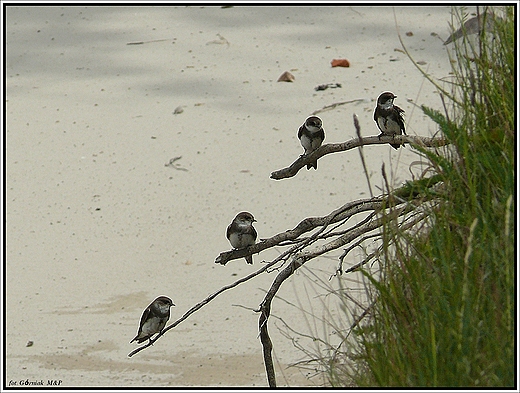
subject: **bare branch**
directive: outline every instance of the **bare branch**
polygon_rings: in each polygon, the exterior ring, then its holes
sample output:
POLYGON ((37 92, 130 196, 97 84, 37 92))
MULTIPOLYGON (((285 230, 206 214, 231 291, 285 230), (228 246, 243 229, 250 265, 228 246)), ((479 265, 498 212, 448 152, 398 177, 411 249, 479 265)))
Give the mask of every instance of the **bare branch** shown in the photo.
MULTIPOLYGON (((272 343, 268 331, 268 321, 270 314, 272 300, 278 291, 283 282, 308 261, 350 242, 365 233, 382 226, 387 221, 387 217, 384 216, 380 218, 371 220, 363 225, 358 226, 351 231, 309 252, 304 252, 299 254, 291 261, 289 265, 280 272, 276 277, 260 306, 261 314, 259 320, 260 336, 263 348, 264 360, 268 381, 270 387, 276 387, 276 382, 275 373, 272 360, 272 343)), ((403 215, 408 209, 403 207, 390 214, 394 215, 403 215)))
MULTIPOLYGON (((377 212, 384 208, 390 207, 395 202, 389 203, 394 200, 398 203, 404 203, 413 201, 417 196, 410 182, 402 187, 393 191, 389 196, 380 196, 372 198, 367 198, 349 202, 330 213, 329 215, 321 217, 310 217, 303 220, 294 228, 278 234, 266 239, 247 248, 227 251, 223 252, 215 259, 215 263, 225 265, 231 260, 243 258, 248 255, 259 253, 263 250, 277 246, 285 245, 297 242, 296 247, 303 248, 309 244, 310 239, 302 239, 300 236, 319 227, 325 228, 326 226, 346 220, 358 213, 370 211, 377 212)), ((423 187, 430 188, 440 181, 441 179, 437 177, 432 177, 422 182, 419 188, 423 187)))
MULTIPOLYGON (((293 274, 298 269, 309 261, 319 256, 341 247, 359 238, 376 229, 384 226, 388 221, 408 214, 416 209, 415 205, 409 201, 405 201, 390 207, 387 213, 378 216, 374 213, 370 214, 365 220, 346 231, 345 233, 326 243, 310 251, 305 251, 297 254, 285 268, 277 275, 260 306, 261 314, 259 320, 260 336, 263 348, 265 369, 270 387, 276 387, 276 379, 271 354, 273 345, 268 333, 268 322, 270 314, 272 301, 276 295, 283 282, 293 274)), ((325 223, 327 225, 342 214, 337 212, 325 223)), ((395 202, 395 200, 391 194, 385 198, 384 203, 395 202)), ((416 223, 428 216, 424 214, 415 220, 416 223)), ((379 211, 381 207, 375 208, 373 204, 374 211, 379 211)), ((365 261, 370 259, 375 255, 370 255, 365 261)), ((408 223, 407 227, 413 226, 413 223, 408 223)), ((347 270, 349 272, 355 270, 351 268, 347 270)), ((415 193, 414 198, 419 197, 415 193)), ((359 263, 356 268, 361 266, 359 263)), ((387 204, 384 208, 388 208, 387 204)))
POLYGON ((272 359, 272 343, 268 331, 268 319, 270 315, 271 303, 278 289, 285 279, 292 275, 294 271, 298 269, 303 263, 300 258, 294 258, 291 262, 284 270, 278 274, 260 306, 261 314, 259 320, 260 337, 263 349, 264 359, 264 363, 266 370, 268 381, 270 387, 276 387, 276 380, 273 362, 272 359))
POLYGON ((136 349, 129 354, 128 357, 131 357, 139 352, 144 349, 152 345, 162 336, 169 330, 175 327, 185 320, 191 315, 207 304, 211 301, 216 297, 225 291, 233 288, 251 279, 267 270, 270 267, 279 261, 284 255, 282 254, 277 258, 270 263, 262 267, 256 271, 234 282, 219 289, 219 290, 208 296, 203 300, 192 307, 181 317, 171 324, 163 329, 161 332, 146 344, 136 349))
MULTIPOLYGON (((219 290, 208 296, 203 300, 192 307, 180 318, 165 328, 156 336, 146 344, 136 349, 127 356, 131 357, 141 351, 152 345, 169 330, 175 327, 185 320, 191 315, 207 304, 219 295, 225 291, 233 288, 267 271, 273 266, 280 262, 285 260, 288 256, 300 249, 302 246, 299 242, 298 244, 285 251, 276 258, 256 271, 230 284, 219 289, 219 290)), ((236 250, 227 253, 232 253, 238 251, 244 251, 242 250, 236 250)), ((304 245, 306 242, 302 242, 304 245)), ((240 256, 235 257, 239 258, 240 256)))
POLYGON ((242 258, 247 255, 255 254, 272 247, 277 246, 285 242, 295 240, 303 234, 312 230, 318 227, 323 227, 329 224, 336 223, 349 218, 354 215, 361 212, 378 210, 382 208, 383 197, 378 197, 374 198, 368 198, 350 202, 337 209, 326 216, 320 217, 312 217, 306 218, 299 223, 294 229, 283 232, 246 248, 222 252, 216 259, 215 262, 224 265, 231 260, 242 258))
MULTIPOLYGON (((272 271, 273 266, 282 262, 282 266, 290 258, 294 259, 279 273, 259 309, 261 313, 260 332, 266 358, 266 365, 270 360, 272 346, 267 329, 267 322, 270 312, 270 303, 282 282, 298 268, 306 262, 332 250, 336 249, 381 226, 389 219, 403 215, 416 208, 415 201, 425 197, 409 183, 389 195, 359 200, 347 203, 326 216, 320 217, 312 217, 302 220, 294 229, 283 232, 245 249, 222 252, 216 260, 217 263, 225 264, 232 259, 242 258, 249 253, 257 253, 268 248, 294 242, 294 244, 273 260, 252 273, 232 283, 221 288, 198 303, 185 312, 183 316, 168 326, 146 344, 133 351, 127 356, 131 357, 146 348, 152 345, 169 330, 177 326, 191 315, 206 305, 223 292, 233 288, 267 271, 272 271), (352 216, 365 212, 370 212, 366 218, 345 231, 336 231, 334 226, 330 232, 326 230, 332 224, 344 225, 352 216), (319 239, 325 240, 330 238, 334 239, 309 252, 300 252, 319 239), (319 229, 309 236, 302 239, 300 236, 314 229, 319 229), (382 215, 376 214, 386 209, 388 213, 382 215)), ((439 180, 432 179, 422 185, 422 187, 433 187, 439 180)), ((277 383, 274 379, 270 383, 277 383)), ((273 373, 270 378, 275 378, 273 373)))
POLYGON ((375 233, 377 234, 373 234, 366 236, 361 237, 358 241, 351 245, 346 249, 344 249, 344 251, 342 255, 338 258, 340 262, 339 263, 335 273, 329 277, 329 281, 330 280, 338 275, 342 275, 344 271, 343 270, 343 265, 344 259, 353 249, 358 247, 366 241, 372 238, 378 238, 381 236, 380 233, 375 233))
POLYGON ((372 136, 361 138, 355 138, 342 143, 328 144, 323 145, 310 154, 301 156, 288 167, 271 173, 270 178, 278 180, 295 176, 301 168, 325 155, 350 150, 362 146, 388 144, 390 143, 409 144, 425 147, 437 147, 444 146, 450 142, 442 138, 434 138, 417 136, 399 135, 392 136, 382 135, 380 136, 372 136))

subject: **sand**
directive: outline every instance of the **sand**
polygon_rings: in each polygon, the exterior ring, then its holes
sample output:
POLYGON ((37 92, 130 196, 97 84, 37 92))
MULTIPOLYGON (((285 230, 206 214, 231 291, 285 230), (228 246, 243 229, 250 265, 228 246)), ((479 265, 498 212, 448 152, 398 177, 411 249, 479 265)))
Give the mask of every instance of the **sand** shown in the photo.
MULTIPOLYGON (((371 115, 380 92, 391 89, 398 97, 396 101, 406 112, 407 130, 410 135, 432 135, 437 129, 410 101, 441 109, 439 95, 401 51, 392 7, 126 7, 7 7, 6 12, 6 321, 6 384, 55 380, 68 387, 267 386, 258 332, 258 316, 255 312, 276 273, 266 274, 223 294, 160 339, 154 346, 128 359, 142 310, 159 294, 173 298, 171 322, 209 294, 259 268, 262 260, 271 261, 283 248, 254 255, 255 265, 247 265, 242 258, 223 266, 213 264, 219 253, 231 249, 224 232, 236 213, 246 209, 254 214, 260 239, 293 228, 303 217, 325 215, 346 202, 368 196, 368 187, 357 150, 320 158, 318 171, 301 170, 294 178, 277 181, 268 178, 271 172, 289 165, 302 153, 296 131, 311 112, 339 101, 362 100, 320 113, 328 142, 341 142, 354 137, 353 112, 359 116, 363 136, 378 134, 371 115), (330 61, 347 57, 350 68, 332 68, 330 61), (340 82, 341 88, 314 91, 315 85, 340 82), (295 75, 294 83, 276 82, 285 70, 295 75), (176 168, 165 164, 181 155, 176 168)), ((413 56, 434 78, 447 78, 450 67, 444 40, 449 34, 450 7, 395 8, 395 17, 404 42, 413 56)), ((282 332, 283 324, 273 317, 270 322, 279 386, 319 386, 325 381, 311 372, 287 366, 305 357, 282 332)), ((382 185, 381 166, 384 162, 395 186, 410 178, 409 165, 420 158, 408 147, 396 151, 386 145, 364 148, 374 189, 382 185)), ((289 279, 279 296, 320 316, 324 315, 323 304, 313 292, 313 279, 302 273, 289 279)), ((302 310, 276 299, 272 312, 303 333, 314 329, 302 310)), ((336 266, 338 253, 311 263, 307 268, 326 281, 336 266)), ((316 321, 319 334, 324 328, 316 321)))

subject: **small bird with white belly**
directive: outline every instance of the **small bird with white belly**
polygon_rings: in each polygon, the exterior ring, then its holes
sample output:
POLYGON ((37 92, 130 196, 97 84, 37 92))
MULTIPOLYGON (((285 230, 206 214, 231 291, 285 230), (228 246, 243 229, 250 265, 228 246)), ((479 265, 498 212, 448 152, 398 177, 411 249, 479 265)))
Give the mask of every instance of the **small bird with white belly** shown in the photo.
MULTIPOLYGON (((320 147, 322 143, 325 138, 325 134, 322 125, 322 121, 319 117, 315 116, 309 116, 305 121, 303 125, 299 127, 298 133, 298 137, 304 150, 304 155, 308 155, 320 147)), ((307 165, 307 171, 311 168, 317 169, 317 160, 307 165)))
POLYGON ((162 331, 170 317, 170 308, 175 305, 170 298, 163 296, 159 296, 144 310, 140 321, 140 325, 136 336, 129 342, 131 343, 135 341, 140 344, 148 339, 150 342, 153 335, 162 331))
MULTIPOLYGON (((255 244, 257 236, 257 233, 252 224, 256 221, 251 213, 247 212, 240 212, 233 220, 229 226, 227 227, 226 236, 232 246, 236 249, 241 249, 255 244)), ((245 257, 247 264, 253 264, 252 254, 245 257)))
MULTIPOLYGON (((393 103, 396 96, 391 92, 383 92, 379 97, 378 96, 376 107, 374 111, 374 120, 381 132, 380 136, 385 135, 391 136, 405 134, 406 136, 404 121, 403 117, 404 111, 393 103)), ((395 150, 402 146, 396 143, 394 144, 390 144, 395 150)))

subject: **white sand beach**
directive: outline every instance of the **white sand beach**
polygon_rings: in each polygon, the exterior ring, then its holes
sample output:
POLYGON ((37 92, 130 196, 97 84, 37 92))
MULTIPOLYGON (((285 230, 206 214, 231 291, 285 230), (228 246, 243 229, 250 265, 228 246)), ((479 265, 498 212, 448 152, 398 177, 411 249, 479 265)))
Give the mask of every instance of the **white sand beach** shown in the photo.
MULTIPOLYGON (((260 239, 295 227, 305 217, 326 215, 344 203, 370 195, 357 150, 322 157, 317 171, 303 169, 293 178, 276 181, 269 178, 271 172, 290 165, 303 151, 296 136, 299 125, 314 111, 337 102, 363 100, 320 113, 326 135, 325 143, 340 142, 356 137, 351 116, 358 115, 363 136, 379 134, 372 117, 377 96, 387 89, 398 95, 395 103, 404 109, 408 135, 432 136, 437 128, 413 103, 442 109, 438 94, 400 49, 398 31, 411 54, 435 79, 449 76, 448 47, 442 45, 449 33, 450 7, 196 7, 128 7, 86 6, 40 7, 32 6, 5 8, 6 32, 6 356, 6 382, 59 380, 67 387, 267 386, 258 329, 257 309, 277 272, 265 274, 222 294, 145 350, 129 359, 142 310, 158 295, 168 295, 176 305, 171 311, 170 323, 208 295, 255 270, 278 255, 276 249, 253 255, 254 265, 247 265, 242 257, 223 266, 213 263, 220 252, 231 249, 224 231, 238 211, 251 211, 260 239), (349 59, 350 68, 331 67, 331 59, 349 59), (285 70, 296 76, 293 83, 276 82, 285 70), (315 92, 316 85, 340 82, 341 87, 315 92)), ((270 327, 279 386, 320 386, 325 381, 290 365, 304 356, 280 331, 283 325, 272 317, 270 327)), ((373 185, 382 186, 381 169, 383 162, 395 186, 410 178, 409 165, 420 158, 408 146, 397 151, 385 144, 363 148, 373 185)), ((308 279, 295 274, 278 294, 292 303, 307 302, 308 279)), ((277 299, 271 312, 305 333, 307 328, 304 313, 277 299)), ((320 258, 307 266, 325 279, 333 273, 338 259, 320 258)), ((324 315, 315 298, 313 312, 324 315)))

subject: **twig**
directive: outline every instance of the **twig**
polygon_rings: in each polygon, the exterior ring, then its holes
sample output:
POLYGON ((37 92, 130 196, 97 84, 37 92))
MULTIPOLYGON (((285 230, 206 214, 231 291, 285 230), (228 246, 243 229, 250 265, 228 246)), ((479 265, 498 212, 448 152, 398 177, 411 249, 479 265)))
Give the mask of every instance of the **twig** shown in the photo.
POLYGON ((443 138, 436 138, 402 135, 398 135, 392 136, 382 135, 380 136, 372 136, 361 138, 355 138, 342 143, 328 144, 323 145, 310 154, 301 156, 288 167, 272 172, 270 178, 278 180, 295 176, 301 168, 325 155, 350 150, 360 146, 388 144, 390 143, 403 144, 407 143, 420 146, 429 147, 440 147, 448 144, 449 142, 443 138))
MULTIPOLYGON (((378 253, 377 251, 370 254, 363 260, 344 271, 345 274, 350 273, 357 270, 366 264, 376 256, 378 253)), ((352 246, 345 250, 345 251, 340 257, 340 266, 337 271, 333 276, 336 276, 338 273, 342 274, 341 272, 343 260, 350 251, 361 243, 361 240, 365 240, 371 237, 376 236, 380 236, 380 234, 375 234, 377 235, 369 236, 363 238, 358 242, 357 242, 352 246)), ((400 229, 405 230, 409 229, 413 227, 420 222, 429 217, 429 214, 424 213, 418 217, 407 223, 400 226, 400 229)))
POLYGON ((377 249, 377 250, 366 256, 365 259, 351 267, 344 271, 346 272, 343 273, 347 274, 355 271, 366 264, 370 261, 380 253, 380 249, 377 249))
POLYGON ((312 111, 312 115, 315 115, 322 112, 336 108, 338 106, 347 104, 351 103, 362 102, 367 101, 364 99, 353 99, 355 100, 351 100, 342 102, 335 103, 328 105, 327 105, 320 109, 316 110, 313 113, 312 111))
POLYGON ((359 325, 364 318, 370 313, 375 305, 376 302, 374 301, 366 308, 360 316, 356 318, 356 319, 351 325, 348 330, 348 332, 346 335, 336 347, 334 350, 334 354, 332 357, 333 361, 335 361, 339 352, 340 348, 347 340, 353 331, 355 327, 359 326, 359 325))
POLYGON ((343 254, 338 258, 340 262, 339 263, 335 273, 329 277, 329 280, 333 279, 332 278, 343 274, 343 265, 344 259, 353 249, 358 247, 362 244, 368 239, 380 237, 380 233, 375 233, 377 234, 374 234, 362 237, 355 243, 351 245, 351 246, 344 250, 343 254))
POLYGON ((141 41, 129 42, 125 45, 140 45, 148 43, 160 42, 169 41, 174 41, 171 39, 156 39, 158 40, 141 41))
POLYGON ((144 349, 152 345, 162 336, 169 330, 175 327, 185 320, 191 315, 207 304, 211 301, 216 297, 225 291, 233 288, 244 282, 245 282, 253 278, 267 270, 271 266, 279 262, 280 257, 284 255, 283 254, 277 258, 270 263, 266 265, 254 272, 234 282, 219 289, 219 290, 208 296, 203 300, 192 307, 180 318, 165 328, 156 336, 152 339, 145 345, 136 349, 129 354, 128 357, 131 357, 139 352, 144 349))
MULTIPOLYGON (((363 145, 361 144, 359 148, 359 152, 364 171, 369 189, 370 194, 371 198, 374 195, 372 189, 369 175, 365 161, 363 151, 363 145)), ((362 140, 361 133, 361 129, 360 127, 358 118, 356 114, 353 114, 353 118, 354 124, 356 130, 356 134, 359 140, 362 140)))
POLYGON ((178 156, 169 160, 169 162, 165 164, 165 167, 170 167, 177 170, 188 171, 188 169, 179 166, 180 164, 176 163, 174 163, 182 158, 182 156, 178 156))

